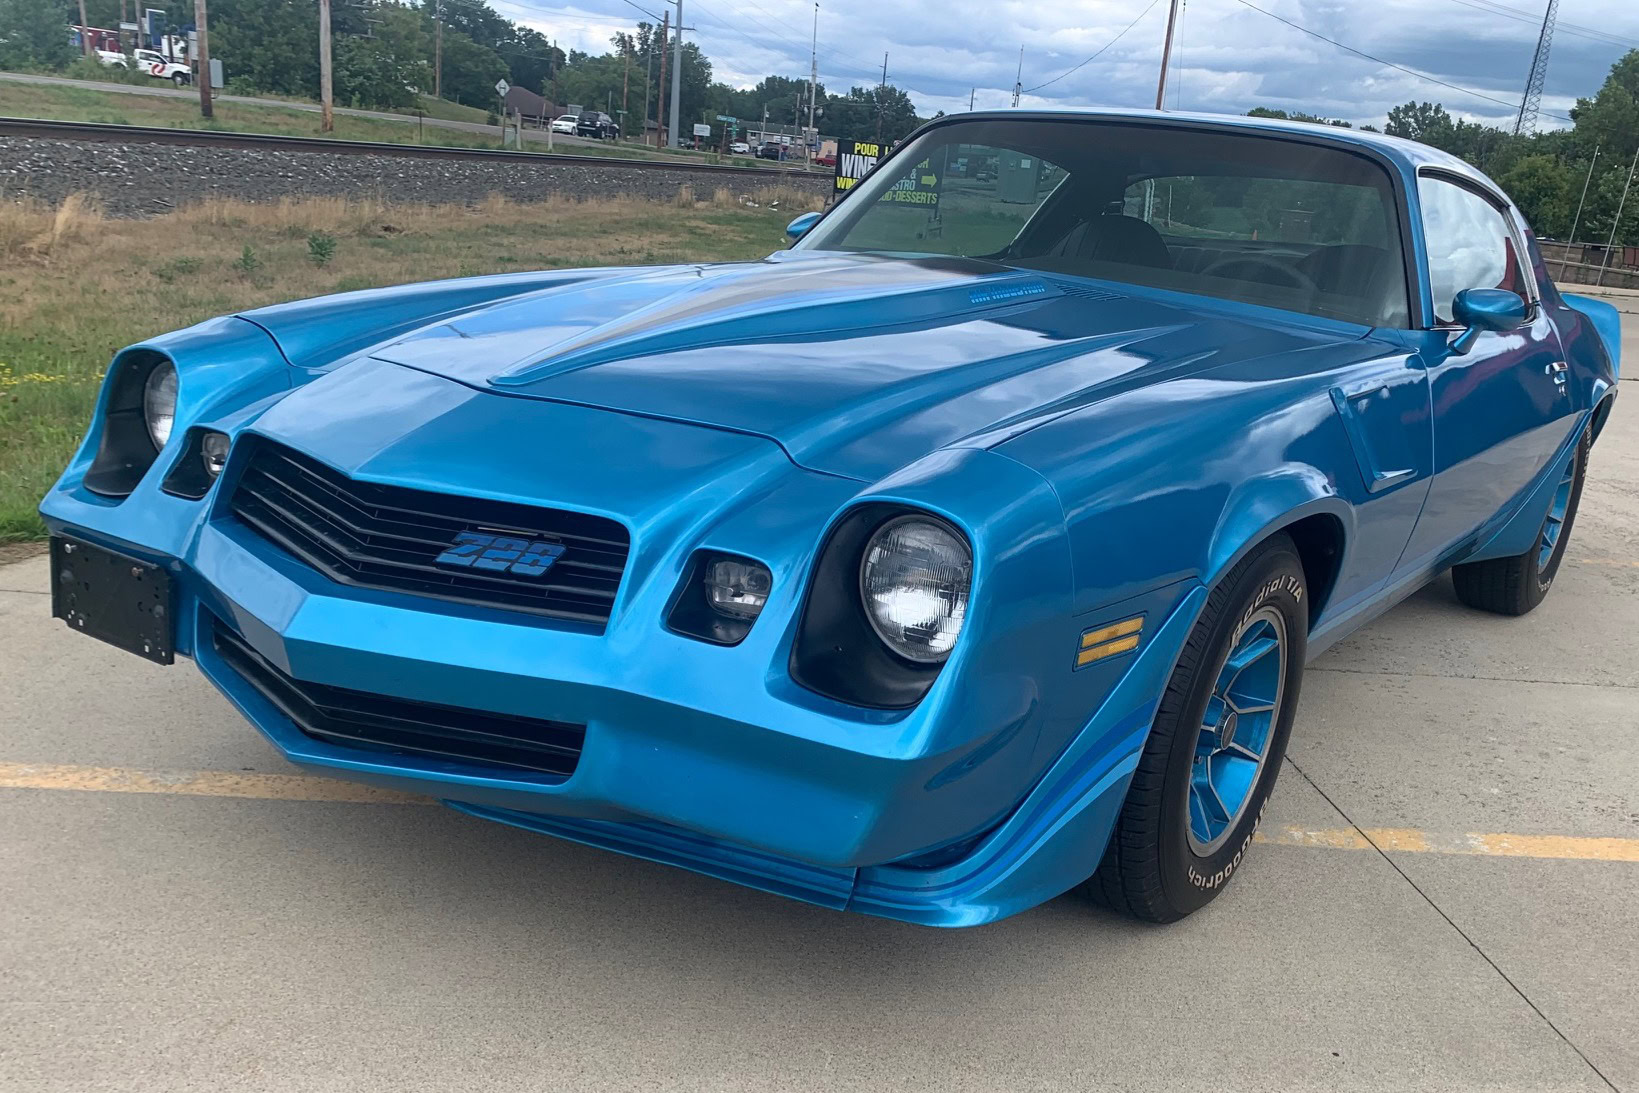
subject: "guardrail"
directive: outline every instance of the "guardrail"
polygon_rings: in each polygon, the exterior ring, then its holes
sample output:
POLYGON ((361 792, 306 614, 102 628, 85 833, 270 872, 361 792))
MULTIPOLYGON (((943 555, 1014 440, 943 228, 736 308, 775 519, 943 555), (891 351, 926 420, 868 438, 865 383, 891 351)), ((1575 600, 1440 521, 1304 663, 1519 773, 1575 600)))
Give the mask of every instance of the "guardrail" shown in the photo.
POLYGON ((190 147, 209 147, 402 156, 407 158, 470 159, 614 169, 661 170, 798 179, 824 179, 828 177, 797 168, 749 167, 656 159, 612 157, 429 145, 415 145, 279 135, 0 117, 0 136, 124 143, 143 143, 190 147))

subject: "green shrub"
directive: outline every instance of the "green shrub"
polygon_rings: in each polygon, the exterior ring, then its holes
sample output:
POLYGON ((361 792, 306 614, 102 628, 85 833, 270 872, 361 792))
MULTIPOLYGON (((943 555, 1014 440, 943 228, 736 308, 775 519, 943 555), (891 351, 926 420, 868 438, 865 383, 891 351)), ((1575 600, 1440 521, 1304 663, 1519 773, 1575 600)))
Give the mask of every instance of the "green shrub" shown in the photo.
POLYGON ((322 231, 317 231, 308 235, 307 240, 309 261, 316 266, 322 267, 328 264, 334 256, 337 246, 337 242, 334 236, 322 231))

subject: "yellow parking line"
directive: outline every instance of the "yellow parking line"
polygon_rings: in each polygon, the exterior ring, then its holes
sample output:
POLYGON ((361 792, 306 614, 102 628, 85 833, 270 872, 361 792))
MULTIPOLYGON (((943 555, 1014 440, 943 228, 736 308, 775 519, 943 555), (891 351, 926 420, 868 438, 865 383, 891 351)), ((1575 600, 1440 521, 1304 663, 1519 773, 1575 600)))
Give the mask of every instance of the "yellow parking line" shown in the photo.
POLYGON ((1598 861, 1639 862, 1639 838, 1531 835, 1508 833, 1438 833, 1399 828, 1364 828, 1308 829, 1296 827, 1264 827, 1256 835, 1253 841, 1278 845, 1358 850, 1377 848, 1391 852, 1425 853, 1598 861))
POLYGON ((296 775, 210 771, 172 771, 72 765, 0 762, 0 788, 178 795, 381 804, 432 804, 433 799, 334 779, 296 775))
MULTIPOLYGON (((427 805, 435 799, 322 777, 246 772, 208 771, 178 771, 57 764, 0 762, 0 789, 156 794, 293 801, 427 805)), ((1316 828, 1264 826, 1255 836, 1256 843, 1341 850, 1371 850, 1374 845, 1384 851, 1639 863, 1639 838, 1531 835, 1508 833, 1440 833, 1401 828, 1316 828)))

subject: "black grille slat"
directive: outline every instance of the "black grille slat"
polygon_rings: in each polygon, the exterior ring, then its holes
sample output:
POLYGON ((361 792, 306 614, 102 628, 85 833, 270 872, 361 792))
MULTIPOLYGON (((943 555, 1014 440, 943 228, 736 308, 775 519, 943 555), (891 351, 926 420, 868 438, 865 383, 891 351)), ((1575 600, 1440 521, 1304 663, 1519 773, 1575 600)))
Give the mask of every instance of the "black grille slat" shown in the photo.
MULTIPOLYGON (((394 567, 414 572, 424 579, 437 582, 457 575, 452 572, 412 558, 399 558, 388 552, 407 553, 397 548, 386 548, 358 542, 358 536, 343 529, 335 529, 333 524, 330 533, 321 536, 309 531, 309 538, 318 538, 321 545, 355 573, 366 572, 369 565, 394 567), (357 546, 339 541, 333 533, 338 530, 353 539, 357 546)), ((612 600, 618 580, 606 588, 532 579, 529 588, 612 600)), ((509 588, 519 585, 519 580, 501 574, 471 572, 458 575, 463 580, 509 588)), ((288 523, 297 519, 282 506, 251 489, 247 491, 257 503, 288 523)), ((311 511, 306 518, 306 526, 310 528, 315 524, 311 511)), ((442 551, 449 543, 437 544, 437 550, 442 551)), ((552 572, 558 572, 561 562, 553 565, 552 572)))
POLYGON ((231 511, 245 525, 303 563, 341 583, 528 612, 601 626, 606 623, 626 565, 630 538, 616 521, 586 514, 353 480, 305 455, 260 438, 247 438, 252 447, 230 500, 231 511), (432 561, 463 531, 477 529, 557 542, 566 549, 544 578, 438 566, 432 561))
POLYGON ((219 619, 213 619, 213 649, 222 661, 290 719, 306 735, 326 743, 410 756, 433 758, 469 765, 568 777, 573 773, 582 750, 585 729, 583 725, 458 708, 297 680, 287 675, 219 619))

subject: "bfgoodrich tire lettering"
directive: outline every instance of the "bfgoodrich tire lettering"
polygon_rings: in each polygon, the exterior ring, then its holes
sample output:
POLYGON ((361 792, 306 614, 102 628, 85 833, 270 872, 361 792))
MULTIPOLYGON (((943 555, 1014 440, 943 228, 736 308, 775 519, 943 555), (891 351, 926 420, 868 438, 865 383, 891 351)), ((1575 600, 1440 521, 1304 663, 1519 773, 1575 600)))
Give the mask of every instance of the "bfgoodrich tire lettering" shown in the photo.
POLYGON ((1216 585, 1186 643, 1165 692, 1103 860, 1085 889, 1096 901, 1138 918, 1156 922, 1173 922, 1209 903, 1235 874, 1245 858, 1279 772, 1298 699, 1307 635, 1307 594, 1301 562, 1290 539, 1282 533, 1261 544, 1216 585), (1234 806, 1205 816, 1197 806, 1216 755, 1233 761, 1238 718, 1245 717, 1249 726, 1264 712, 1241 714, 1241 708, 1272 706, 1252 730, 1259 759, 1254 773, 1240 766, 1243 793, 1235 793, 1234 806), (1238 682, 1242 663, 1258 666, 1263 697, 1245 703, 1238 682))

